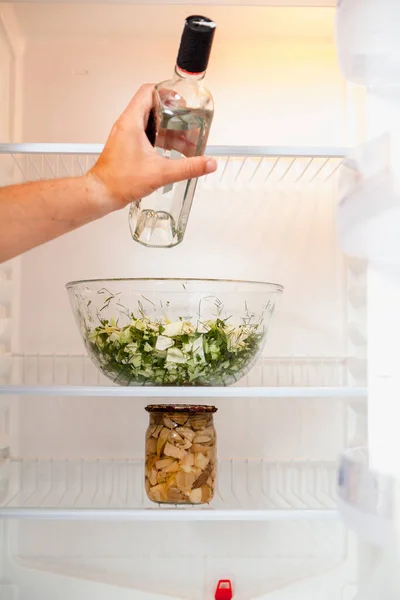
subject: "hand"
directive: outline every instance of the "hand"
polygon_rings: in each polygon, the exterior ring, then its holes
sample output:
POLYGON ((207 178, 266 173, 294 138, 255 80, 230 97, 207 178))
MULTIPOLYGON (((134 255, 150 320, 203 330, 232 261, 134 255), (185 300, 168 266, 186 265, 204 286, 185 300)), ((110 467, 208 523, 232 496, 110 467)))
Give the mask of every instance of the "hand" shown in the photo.
POLYGON ((149 115, 153 102, 153 86, 148 84, 140 88, 114 126, 107 141, 103 151, 95 165, 88 173, 87 177, 101 184, 101 195, 106 197, 110 203, 109 210, 115 210, 123 207, 128 203, 137 201, 163 186, 180 181, 198 177, 216 171, 217 165, 213 158, 201 157, 184 158, 180 160, 169 160, 160 156, 149 142, 145 133, 149 115))

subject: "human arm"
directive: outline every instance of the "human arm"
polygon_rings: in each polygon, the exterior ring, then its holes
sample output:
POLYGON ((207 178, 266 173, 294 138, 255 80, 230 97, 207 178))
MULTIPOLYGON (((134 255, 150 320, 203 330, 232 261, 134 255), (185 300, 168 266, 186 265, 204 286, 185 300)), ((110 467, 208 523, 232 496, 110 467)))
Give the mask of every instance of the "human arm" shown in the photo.
POLYGON ((179 181, 198 177, 216 170, 215 160, 204 157, 187 158, 171 161, 159 156, 146 137, 145 130, 152 103, 153 86, 145 85, 139 90, 115 124, 100 157, 92 169, 85 176, 28 183, 0 188, 0 263, 125 206, 146 196, 162 186, 179 181))

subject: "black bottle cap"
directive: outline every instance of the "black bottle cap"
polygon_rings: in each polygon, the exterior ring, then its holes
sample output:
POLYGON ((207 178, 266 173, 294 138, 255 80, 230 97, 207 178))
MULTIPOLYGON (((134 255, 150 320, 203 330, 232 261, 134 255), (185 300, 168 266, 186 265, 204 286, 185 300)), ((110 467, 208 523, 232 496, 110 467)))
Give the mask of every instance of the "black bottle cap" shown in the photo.
POLYGON ((184 71, 191 73, 203 73, 207 68, 215 31, 216 25, 210 18, 197 15, 186 18, 177 59, 177 66, 184 71))

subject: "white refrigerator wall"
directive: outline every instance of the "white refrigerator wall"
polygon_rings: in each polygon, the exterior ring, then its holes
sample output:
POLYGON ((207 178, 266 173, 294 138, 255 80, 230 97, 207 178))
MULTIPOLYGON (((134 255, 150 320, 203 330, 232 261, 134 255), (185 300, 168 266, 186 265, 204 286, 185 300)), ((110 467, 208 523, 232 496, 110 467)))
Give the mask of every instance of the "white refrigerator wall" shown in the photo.
MULTIPOLYGON (((206 10, 198 6, 143 6, 121 5, 117 7, 106 4, 90 5, 78 4, 72 5, 34 4, 30 6, 16 5, 15 10, 27 39, 23 127, 23 141, 76 142, 104 142, 111 125, 139 85, 148 81, 158 81, 171 76, 175 62, 184 16, 206 10)), ((338 69, 333 42, 333 10, 254 7, 209 7, 208 11, 218 26, 206 82, 215 97, 216 113, 209 140, 210 144, 230 145, 345 146, 345 86, 338 69)))
MULTIPOLYGON (((125 210, 26 254, 20 261, 20 272, 14 286, 13 351, 23 353, 83 353, 83 348, 70 311, 64 285, 70 279, 118 276, 186 276, 270 280, 287 286, 265 352, 270 356, 345 356, 348 350, 347 269, 336 243, 334 186, 304 184, 256 190, 218 183, 218 177, 200 187, 184 244, 170 251, 145 249, 131 241, 125 210)), ((2 6, 9 36, 25 48, 23 63, 15 66, 22 83, 14 92, 22 101, 22 142, 102 142, 119 114, 141 82, 168 77, 173 67, 183 16, 200 11, 200 7, 111 5, 45 4, 2 6)), ((345 146, 353 133, 347 128, 347 114, 354 101, 338 71, 333 40, 333 9, 212 7, 212 15, 219 26, 207 81, 215 97, 216 113, 209 143, 213 145, 345 146)), ((121 424, 144 423, 142 403, 119 400, 119 410, 115 412, 115 400, 38 398, 33 402, 25 398, 13 419, 14 447, 19 453, 123 456, 142 453, 140 436, 120 435, 121 424)), ((270 443, 240 447, 242 454, 288 457, 292 455, 335 457, 344 442, 339 406, 320 410, 318 402, 297 405, 293 400, 268 403, 232 401, 228 420, 240 427, 240 412, 246 407, 250 416, 265 411, 270 443), (303 442, 335 422, 333 412, 339 425, 326 439, 325 448, 303 442), (283 427, 293 429, 292 433, 272 441, 283 427), (309 417, 296 418, 297 410, 309 417)), ((221 452, 230 457, 236 449, 221 427, 221 452)))
MULTIPOLYGON (((22 260, 21 286, 21 310, 18 321, 19 339, 14 350, 26 352, 75 352, 83 350, 72 322, 63 285, 70 279, 118 276, 178 276, 240 278, 276 281, 288 285, 284 301, 289 313, 284 325, 289 335, 295 324, 303 331, 287 341, 281 330, 275 343, 270 346, 271 354, 343 354, 341 290, 343 279, 341 256, 337 250, 333 220, 334 200, 330 186, 311 191, 305 187, 303 196, 284 189, 268 194, 214 186, 213 191, 198 192, 185 244, 171 251, 148 251, 131 242, 126 214, 119 213, 27 254, 22 260), (317 342, 311 348, 310 338, 317 342)), ((141 82, 166 78, 172 72, 183 16, 200 11, 200 7, 109 5, 16 4, 13 9, 26 43, 23 67, 23 87, 22 142, 104 142, 112 124, 141 82)), ((219 26, 207 81, 215 97, 216 113, 209 142, 217 145, 345 146, 350 134, 346 126, 347 91, 337 67, 333 39, 333 9, 300 9, 212 7, 211 12, 219 26)))
MULTIPOLYGON (((273 324, 266 354, 270 356, 344 356, 354 351, 359 323, 354 324, 355 335, 350 340, 349 284, 353 277, 337 246, 334 218, 336 199, 333 186, 305 184, 256 190, 218 183, 218 176, 199 188, 184 244, 171 251, 144 249, 130 239, 125 210, 26 254, 14 266, 13 352, 22 353, 84 353, 63 288, 66 280, 95 277, 174 276, 260 279, 284 284, 287 288, 273 324)), ((253 598, 302 580, 290 593, 276 591, 271 599, 318 598, 337 600, 349 577, 345 565, 308 583, 307 579, 347 561, 347 545, 340 523, 302 523, 228 524, 112 524, 43 524, 32 521, 10 526, 10 555, 16 559, 8 564, 8 576, 19 584, 21 600, 50 597, 51 588, 74 599, 111 594, 116 598, 156 598, 156 592, 198 600, 210 597, 216 578, 232 576, 242 597, 253 598), (175 540, 154 552, 150 539, 175 540), (180 543, 192 536, 200 541, 197 547, 180 543), (111 589, 93 582, 107 582, 111 589), (61 580, 58 572, 70 576, 61 580), (31 540, 41 540, 34 548, 31 540)), ((28 3, 8 6, 25 47, 23 61, 13 68, 18 85, 11 94, 21 109, 19 125, 12 130, 14 140, 28 142, 104 142, 111 125, 141 82, 167 78, 173 66, 184 15, 206 11, 197 6, 61 5, 28 3)), ((209 144, 343 147, 351 143, 354 130, 348 127, 348 115, 354 107, 354 94, 346 87, 337 67, 333 39, 333 9, 298 9, 213 7, 207 11, 219 26, 207 81, 215 97, 216 111, 209 144)), ((109 457, 142 456, 146 400, 110 398, 60 398, 26 397, 12 403, 12 453, 32 456, 109 457)), ((219 400, 217 420, 220 456, 265 457, 272 460, 300 458, 334 460, 353 435, 346 403, 329 399, 242 399, 219 400)))
MULTIPOLYGON (((345 356, 348 350, 347 327, 347 270, 336 242, 334 185, 285 185, 255 190, 228 183, 218 184, 218 176, 200 186, 184 243, 174 250, 148 250, 131 241, 125 210, 23 255, 14 294, 13 351, 23 353, 83 353, 83 347, 70 311, 64 285, 70 279, 101 277, 180 276, 272 280, 287 286, 265 352, 270 356, 345 356)), ((19 93, 23 108, 21 140, 25 142, 103 142, 115 120, 141 82, 168 78, 173 68, 183 17, 204 10, 195 6, 158 6, 55 4, 7 5, 9 23, 11 12, 25 49, 19 93)), ((207 80, 215 98, 216 112, 210 138, 211 145, 345 146, 354 132, 347 127, 347 114, 354 101, 338 71, 333 40, 333 9, 250 7, 212 7, 209 12, 219 26, 207 80)), ((115 400, 22 400, 19 416, 14 418, 14 448, 24 454, 123 455, 142 454, 141 441, 119 434, 122 423, 144 422, 141 403, 119 402, 119 411, 115 411, 115 400), (62 423, 64 435, 60 436, 56 425, 62 423), (70 433, 75 432, 76 438, 72 445, 70 433), (90 426, 91 436, 77 434, 86 432, 90 426), (46 435, 41 434, 46 421, 46 435)), ((306 457, 305 445, 285 441, 285 435, 275 446, 242 447, 243 456, 251 449, 254 455, 290 456, 293 452, 306 457)), ((280 401, 276 418, 290 428, 290 413, 297 435, 286 440, 304 440, 308 426, 280 401)), ((341 426, 328 437, 323 454, 334 457, 344 442, 341 426)), ((333 420, 316 405, 307 422, 320 430, 333 420)), ((240 426, 241 402, 232 401, 228 419, 240 426)), ((228 442, 219 446, 224 455, 231 455, 235 448, 228 442)), ((274 419, 265 418, 273 440, 274 419)), ((269 415, 271 407, 258 408, 269 415)))

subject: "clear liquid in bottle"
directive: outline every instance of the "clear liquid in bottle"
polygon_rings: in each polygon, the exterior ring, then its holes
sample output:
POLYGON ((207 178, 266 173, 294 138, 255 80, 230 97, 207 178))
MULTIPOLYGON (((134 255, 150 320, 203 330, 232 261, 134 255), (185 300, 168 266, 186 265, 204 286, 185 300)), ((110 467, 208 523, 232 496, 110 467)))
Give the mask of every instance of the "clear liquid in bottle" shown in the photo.
MULTIPOLYGON (((197 179, 192 179, 162 187, 147 198, 142 199, 140 203, 131 205, 129 222, 132 235, 135 240, 143 244, 158 247, 172 247, 178 244, 183 238, 192 204, 197 183, 197 179)), ((197 156, 203 154, 214 111, 202 109, 178 109, 174 111, 164 112, 161 116, 161 121, 156 143, 156 150, 162 156, 172 160, 178 160, 186 156, 197 156)))

